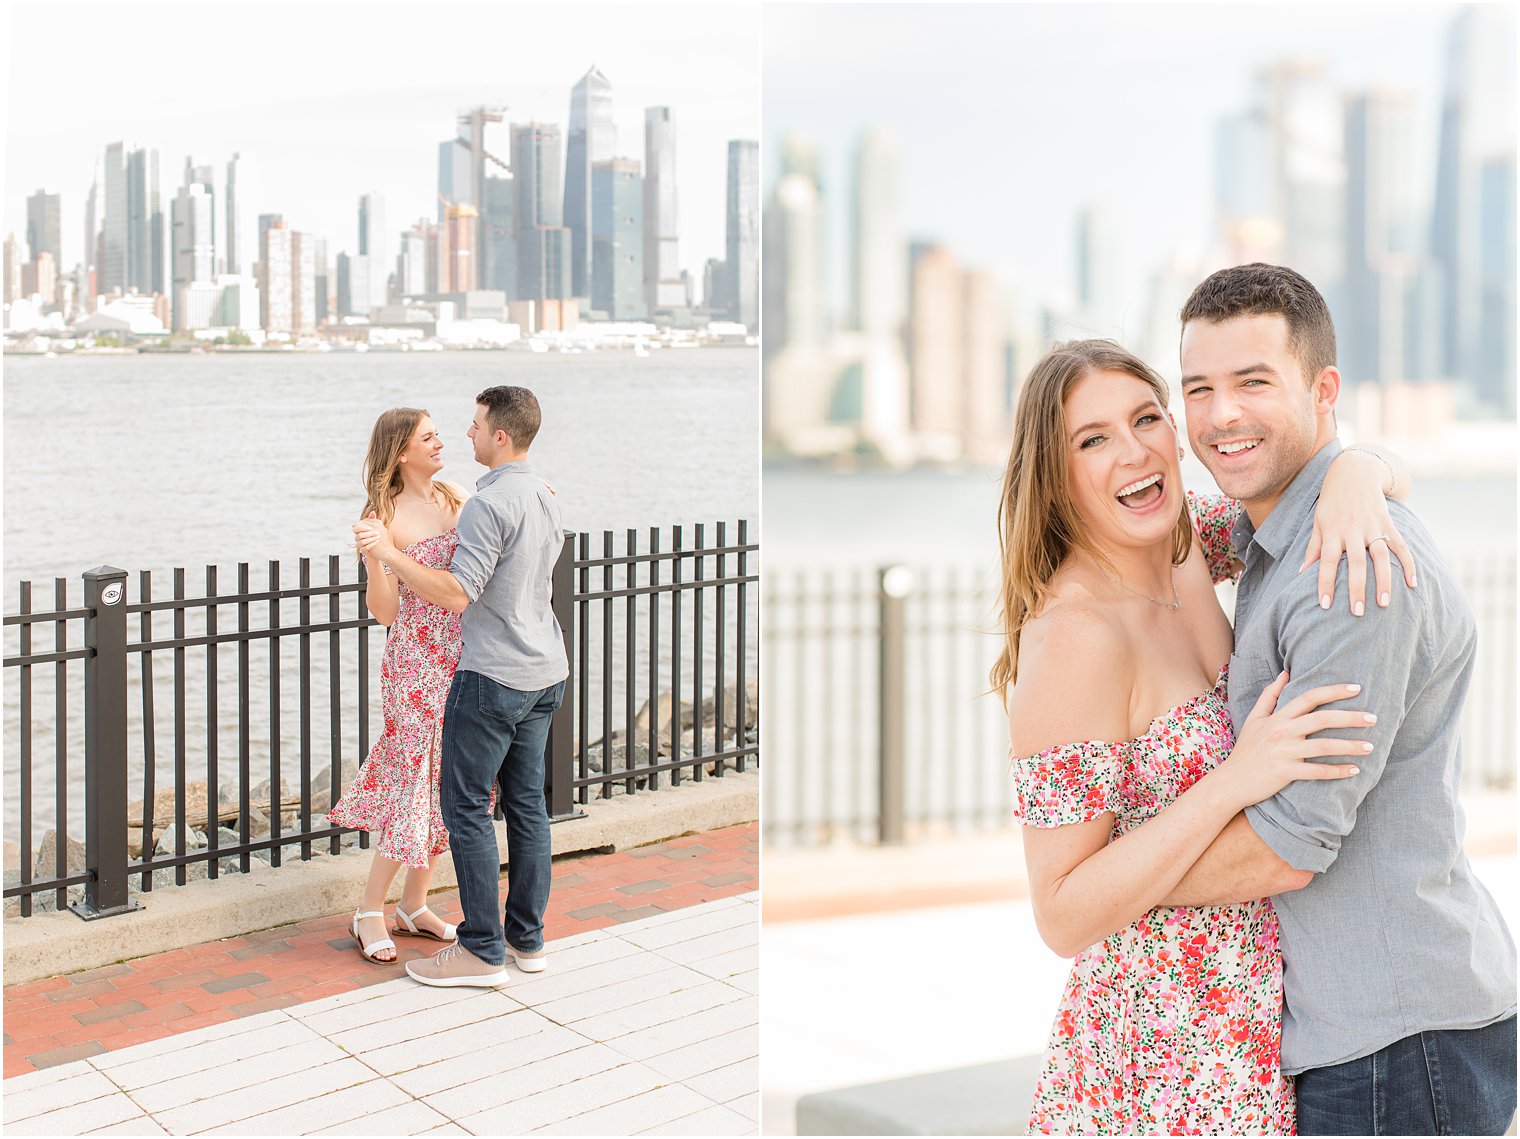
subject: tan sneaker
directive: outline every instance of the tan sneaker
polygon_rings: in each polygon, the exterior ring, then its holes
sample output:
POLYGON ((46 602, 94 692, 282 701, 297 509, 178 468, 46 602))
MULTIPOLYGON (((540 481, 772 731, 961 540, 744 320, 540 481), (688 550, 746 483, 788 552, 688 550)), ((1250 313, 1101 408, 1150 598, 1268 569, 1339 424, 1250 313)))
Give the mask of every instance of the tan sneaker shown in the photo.
POLYGON ((407 962, 406 971, 414 979, 426 985, 442 987, 474 986, 479 987, 494 987, 509 984, 510 977, 504 965, 492 965, 480 959, 461 944, 455 942, 433 956, 407 962))
POLYGON ((514 947, 508 942, 506 948, 508 955, 515 959, 518 969, 526 973, 535 973, 545 971, 547 962, 546 952, 543 948, 533 951, 520 950, 514 947))

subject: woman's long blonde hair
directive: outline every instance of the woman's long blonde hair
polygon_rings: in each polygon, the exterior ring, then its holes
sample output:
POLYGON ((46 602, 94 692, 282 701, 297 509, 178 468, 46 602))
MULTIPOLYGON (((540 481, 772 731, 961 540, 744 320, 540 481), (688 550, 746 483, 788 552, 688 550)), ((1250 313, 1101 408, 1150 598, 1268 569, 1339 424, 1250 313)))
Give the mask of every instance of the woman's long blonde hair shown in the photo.
MULTIPOLYGON (((1021 390, 998 511, 1001 558, 1000 611, 1006 640, 990 674, 991 687, 1006 699, 1008 685, 1015 683, 1021 629, 1048 599, 1050 580, 1072 550, 1084 550, 1106 564, 1106 559, 1093 547, 1072 499, 1068 475, 1065 400, 1078 381, 1095 372, 1113 370, 1133 376, 1150 386, 1163 410, 1168 407, 1168 385, 1152 368, 1111 340, 1079 340, 1056 345, 1035 364, 1021 390)), ((1192 546, 1192 522, 1184 503, 1173 531, 1172 562, 1181 565, 1192 546)))
MULTIPOLYGON (((403 489, 400 458, 409 445, 423 417, 431 415, 426 409, 395 407, 380 414, 373 428, 363 469, 363 483, 367 496, 360 518, 367 518, 373 511, 387 526, 395 515, 394 501, 403 489)), ((457 513, 463 504, 463 497, 454 486, 441 480, 434 480, 433 486, 450 511, 457 513)))

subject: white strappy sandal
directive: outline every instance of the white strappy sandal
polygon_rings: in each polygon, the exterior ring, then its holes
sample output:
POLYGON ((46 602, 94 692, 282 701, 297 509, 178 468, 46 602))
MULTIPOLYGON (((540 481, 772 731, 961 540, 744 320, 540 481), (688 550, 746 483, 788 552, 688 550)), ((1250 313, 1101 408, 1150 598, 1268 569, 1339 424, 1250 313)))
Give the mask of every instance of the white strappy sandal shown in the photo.
POLYGON ((379 965, 391 965, 397 962, 399 955, 388 960, 376 958, 375 954, 385 949, 396 950, 395 942, 389 938, 380 938, 366 945, 359 934, 359 923, 361 919, 375 917, 384 919, 383 911, 362 911, 356 910, 352 922, 352 933, 361 954, 366 960, 379 965))
POLYGON ((445 934, 441 936, 431 931, 420 928, 414 924, 414 919, 430 908, 425 904, 409 915, 405 913, 398 906, 394 914, 399 924, 391 931, 397 936, 407 936, 423 938, 440 942, 451 943, 456 940, 456 925, 444 923, 445 934))

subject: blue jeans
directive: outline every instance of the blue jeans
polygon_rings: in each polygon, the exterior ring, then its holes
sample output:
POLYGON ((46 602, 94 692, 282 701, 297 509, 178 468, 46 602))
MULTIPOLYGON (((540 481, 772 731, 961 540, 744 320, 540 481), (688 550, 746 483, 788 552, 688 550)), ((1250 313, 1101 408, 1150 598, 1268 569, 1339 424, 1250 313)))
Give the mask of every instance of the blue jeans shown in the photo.
POLYGON ((1338 1065, 1308 1070, 1296 1076, 1298 1134, 1303 1135, 1500 1135, 1505 1132, 1516 1108, 1516 1017, 1478 1029, 1423 1032, 1397 1042, 1373 1054, 1338 1065))
POLYGON ((564 699, 564 681, 538 691, 517 691, 477 673, 461 670, 455 673, 447 700, 443 724, 439 807, 448 830, 464 918, 458 929, 458 942, 483 961, 497 965, 505 963, 506 942, 527 953, 543 948, 543 915, 549 899, 551 876, 551 843, 544 787, 547 738, 552 715, 564 699), (507 832, 509 888, 502 921, 497 915, 501 863, 490 809, 492 782, 499 784, 507 832))

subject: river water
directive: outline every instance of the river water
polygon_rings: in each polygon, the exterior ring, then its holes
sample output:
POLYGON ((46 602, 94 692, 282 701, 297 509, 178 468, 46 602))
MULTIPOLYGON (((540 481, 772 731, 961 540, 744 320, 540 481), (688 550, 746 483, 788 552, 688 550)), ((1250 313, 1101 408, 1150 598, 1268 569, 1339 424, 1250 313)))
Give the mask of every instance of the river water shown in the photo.
MULTIPOLYGON (((20 580, 33 580, 33 609, 52 607, 55 576, 66 579, 70 605, 79 603, 81 571, 105 564, 129 570, 128 600, 139 598, 139 570, 151 570, 154 599, 169 597, 171 567, 185 567, 188 596, 204 592, 207 565, 218 566, 218 592, 235 590, 238 562, 249 562, 251 589, 263 589, 269 560, 281 560, 281 587, 295 585, 298 558, 312 558, 312 581, 326 581, 328 555, 341 555, 341 580, 354 580, 349 527, 363 503, 360 472, 371 425, 380 410, 400 404, 428 407, 445 440, 443 476, 471 487, 480 473, 465 435, 479 390, 499 383, 528 386, 543 405, 543 427, 532 448, 534 468, 557 489, 570 529, 592 533, 592 553, 601 551, 601 531, 638 529, 641 549, 650 528, 683 526, 688 547, 697 522, 711 545, 719 520, 735 542, 737 519, 749 519, 751 541, 759 539, 758 354, 750 349, 713 348, 653 353, 281 354, 4 358, 4 611, 16 612, 20 580)), ((182 734, 173 728, 171 652, 155 653, 153 684, 157 787, 171 785, 176 745, 186 754, 187 778, 235 782, 241 730, 247 730, 251 783, 267 776, 270 744, 277 732, 287 781, 305 748, 312 770, 360 755, 355 707, 358 637, 370 638, 370 740, 378 730, 378 663, 384 632, 342 634, 337 669, 330 668, 326 633, 311 639, 308 730, 300 731, 299 647, 288 637, 276 661, 267 642, 253 642, 248 655, 250 701, 245 726, 237 707, 238 651, 223 645, 210 663, 204 648, 185 652, 188 700, 182 734), (214 706, 204 696, 208 668, 216 670, 220 693, 214 706), (330 692, 339 692, 337 723, 329 721, 330 692), (276 699, 283 711, 273 729, 269 707, 276 699), (268 680, 279 667, 278 696, 268 680)), ((54 667, 32 668, 32 843, 57 817, 54 667)), ((69 668, 65 738, 70 758, 63 796, 71 833, 82 833, 82 669, 69 668)), ((20 669, 5 669, 5 825, 14 836, 19 814, 20 669)), ((145 751, 143 677, 135 661, 129 671, 130 796, 139 797, 145 751)), ((654 663, 642 650, 648 636, 635 638, 635 693, 642 704, 652 663, 668 692, 671 637, 666 631, 654 663)), ((615 637, 614 726, 625 709, 623 628, 615 637)), ((589 614, 592 676, 601 668, 600 605, 589 614)), ((709 609, 702 653, 709 688, 714 678, 714 615, 709 609)), ((748 676, 754 677, 758 590, 750 589, 748 676)), ((691 613, 685 622, 683 693, 691 700, 691 613)), ((728 684, 732 684, 736 606, 727 609, 728 684)), ((52 648, 52 626, 38 626, 32 651, 52 648)), ((598 689, 586 738, 601 735, 598 689)), ((298 602, 281 603, 280 623, 296 623, 298 602)), ((170 636, 172 617, 156 616, 153 638, 170 636)), ((235 628, 235 607, 220 612, 219 630, 235 628)), ((202 614, 190 611, 187 634, 204 630, 202 614)), ((269 606, 254 605, 253 628, 262 627, 269 606)), ((6 630, 6 655, 17 652, 17 630, 6 630)), ((327 601, 313 602, 313 619, 324 620, 327 601)), ((342 616, 355 613, 352 595, 343 598, 342 616)), ((141 635, 136 616, 129 621, 129 641, 141 635)))

